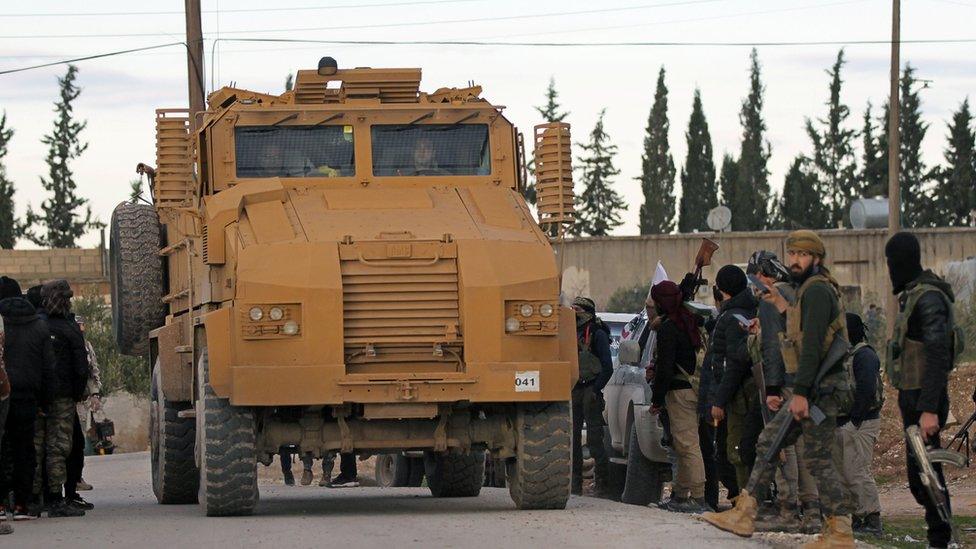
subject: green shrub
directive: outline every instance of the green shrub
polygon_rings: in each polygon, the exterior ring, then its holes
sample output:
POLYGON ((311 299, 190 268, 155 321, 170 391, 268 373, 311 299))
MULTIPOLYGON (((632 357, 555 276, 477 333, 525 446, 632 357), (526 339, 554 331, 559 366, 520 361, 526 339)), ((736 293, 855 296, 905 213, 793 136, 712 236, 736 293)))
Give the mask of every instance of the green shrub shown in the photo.
POLYGON ((111 309, 103 296, 92 294, 77 297, 73 302, 73 311, 85 318, 86 324, 86 338, 92 345, 100 370, 103 396, 122 389, 137 395, 148 395, 150 380, 150 369, 146 359, 122 355, 117 348, 112 331, 111 309))
POLYGON ((627 313, 638 313, 644 308, 649 289, 648 285, 643 284, 639 284, 631 287, 622 287, 615 290, 608 300, 606 307, 606 312, 627 313))

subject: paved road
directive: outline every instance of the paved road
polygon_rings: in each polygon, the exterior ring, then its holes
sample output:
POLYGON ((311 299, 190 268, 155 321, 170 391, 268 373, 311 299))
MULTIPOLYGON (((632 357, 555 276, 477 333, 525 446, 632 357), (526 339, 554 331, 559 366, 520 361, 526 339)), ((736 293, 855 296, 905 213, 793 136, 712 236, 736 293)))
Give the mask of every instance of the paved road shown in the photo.
POLYGON ((754 547, 757 543, 725 534, 689 517, 591 498, 572 498, 566 511, 515 511, 506 489, 484 489, 479 498, 433 499, 426 488, 365 488, 334 490, 324 488, 263 485, 256 516, 218 519, 202 517, 197 506, 159 506, 150 489, 147 454, 143 453, 89 458, 85 476, 97 489, 84 495, 97 507, 84 518, 42 519, 16 524, 16 533, 0 538, 1 547, 52 547, 70 543, 72 549, 83 547, 179 547, 193 539, 193 547, 323 547, 461 547, 465 549, 523 547, 642 547, 713 548, 754 547))

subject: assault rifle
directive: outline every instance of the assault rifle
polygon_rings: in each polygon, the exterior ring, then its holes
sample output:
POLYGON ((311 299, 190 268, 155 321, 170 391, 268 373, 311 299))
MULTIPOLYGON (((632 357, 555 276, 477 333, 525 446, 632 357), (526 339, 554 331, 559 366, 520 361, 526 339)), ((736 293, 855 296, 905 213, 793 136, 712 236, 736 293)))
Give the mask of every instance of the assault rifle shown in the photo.
POLYGON ((933 463, 950 463, 960 467, 966 464, 967 458, 960 453, 946 449, 928 449, 925 444, 921 433, 917 425, 910 425, 905 432, 909 449, 919 467, 919 476, 930 502, 934 505, 941 519, 950 526, 952 541, 958 541, 958 533, 956 527, 953 523, 946 490, 935 471, 933 463))
MULTIPOLYGON (((754 468, 765 469, 777 461, 785 442, 796 429, 800 428, 800 422, 791 417, 789 406, 791 400, 784 403, 772 421, 774 423, 785 414, 784 419, 780 422, 769 447, 762 455, 757 456, 754 468)), ((829 370, 838 363, 844 360, 850 349, 850 344, 842 338, 835 337, 818 370, 813 387, 818 387, 829 370)), ((826 414, 815 404, 809 403, 809 417, 816 425, 820 425, 826 418, 826 414)), ((756 489, 755 480, 758 476, 751 476, 745 488, 750 494, 754 494, 756 489)))
POLYGON ((753 379, 756 386, 759 398, 759 406, 761 411, 763 423, 764 425, 768 425, 772 418, 771 417, 770 411, 766 404, 766 393, 763 366, 762 362, 754 362, 752 368, 753 379))

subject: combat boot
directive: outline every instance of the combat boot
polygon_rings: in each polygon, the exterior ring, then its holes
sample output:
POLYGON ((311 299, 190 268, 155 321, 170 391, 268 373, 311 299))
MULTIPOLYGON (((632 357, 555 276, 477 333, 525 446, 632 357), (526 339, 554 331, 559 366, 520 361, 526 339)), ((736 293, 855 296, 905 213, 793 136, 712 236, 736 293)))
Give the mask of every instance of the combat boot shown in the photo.
POLYGON ((868 534, 880 537, 883 533, 882 520, 881 522, 880 513, 875 512, 864 516, 858 525, 854 528, 854 532, 868 534))
POLYGON ((302 486, 307 486, 311 484, 313 480, 313 474, 311 470, 303 470, 302 476, 300 481, 302 486))
POLYGON ((797 514, 797 510, 795 505, 790 504, 777 507, 774 513, 763 514, 761 513, 755 522, 755 531, 768 532, 800 533, 801 524, 797 514))
POLYGON ((823 527, 819 502, 804 502, 802 505, 802 512, 800 532, 804 534, 816 534, 822 531, 823 527))
POLYGON ((758 501, 744 489, 733 500, 733 508, 723 512, 709 512, 702 514, 703 520, 723 530, 745 537, 751 537, 755 529, 755 518, 757 513, 758 501))
POLYGON ((290 471, 284 471, 283 476, 284 484, 287 486, 295 486, 295 479, 293 473, 290 471))
POLYGON ((812 541, 803 545, 803 549, 855 549, 855 542, 851 525, 851 517, 847 514, 842 516, 828 516, 824 518, 824 524, 822 532, 812 541))

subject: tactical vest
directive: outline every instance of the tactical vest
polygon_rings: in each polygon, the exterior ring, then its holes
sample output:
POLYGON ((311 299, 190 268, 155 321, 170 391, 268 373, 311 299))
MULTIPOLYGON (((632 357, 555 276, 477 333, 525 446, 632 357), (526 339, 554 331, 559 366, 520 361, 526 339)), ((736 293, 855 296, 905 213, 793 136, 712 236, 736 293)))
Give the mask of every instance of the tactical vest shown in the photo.
MULTIPOLYGON (((880 410, 883 406, 884 400, 884 390, 882 374, 880 368, 877 377, 876 391, 873 397, 873 401, 868 410, 872 412, 880 410)), ((849 377, 852 382, 856 383, 853 368, 854 357, 861 349, 868 348, 874 349, 867 343, 863 341, 853 347, 845 360, 845 368, 849 377)))
MULTIPOLYGON (((815 283, 820 282, 826 284, 831 288, 840 303, 840 296, 835 286, 829 278, 821 274, 817 274, 809 277, 798 289, 795 302, 787 308, 787 324, 786 331, 778 334, 781 342, 781 349, 786 373, 793 375, 797 373, 802 349, 801 310, 802 299, 806 290, 815 283)), ((846 338, 846 318, 842 308, 838 307, 839 314, 831 321, 818 356, 821 360, 828 351, 836 335, 846 338)))
POLYGON ((925 354, 923 342, 907 338, 908 322, 920 298, 928 291, 937 291, 945 301, 948 310, 951 362, 953 367, 964 349, 965 339, 961 328, 955 324, 952 302, 945 293, 935 285, 922 283, 917 285, 905 294, 905 305, 896 317, 892 338, 889 342, 885 364, 886 372, 894 387, 900 390, 921 389, 925 368, 925 354))
POLYGON ((592 352, 591 341, 591 330, 594 328, 591 322, 585 328, 583 334, 578 340, 578 354, 579 376, 579 382, 586 383, 591 381, 597 377, 602 371, 602 364, 597 356, 592 352))

